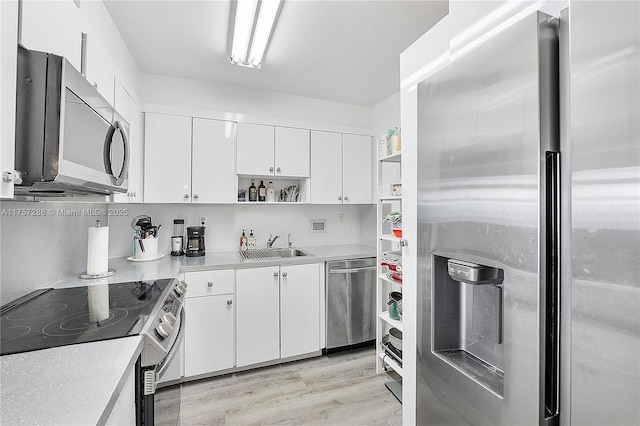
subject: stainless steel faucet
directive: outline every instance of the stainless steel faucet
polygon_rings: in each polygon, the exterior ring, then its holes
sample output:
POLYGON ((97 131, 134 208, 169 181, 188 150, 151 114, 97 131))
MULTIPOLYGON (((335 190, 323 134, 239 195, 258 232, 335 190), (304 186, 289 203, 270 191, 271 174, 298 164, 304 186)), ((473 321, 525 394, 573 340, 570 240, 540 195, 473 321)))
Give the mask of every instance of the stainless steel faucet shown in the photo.
POLYGON ((267 242, 267 248, 271 248, 272 246, 278 238, 280 236, 276 235, 274 238, 272 234, 271 233, 267 242))

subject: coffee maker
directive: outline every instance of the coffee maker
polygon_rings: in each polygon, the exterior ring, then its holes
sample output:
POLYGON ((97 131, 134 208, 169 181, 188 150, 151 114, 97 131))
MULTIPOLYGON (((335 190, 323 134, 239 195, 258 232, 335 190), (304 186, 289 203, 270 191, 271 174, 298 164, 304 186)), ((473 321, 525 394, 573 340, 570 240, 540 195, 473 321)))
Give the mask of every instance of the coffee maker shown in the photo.
POLYGON ((171 238, 171 249, 172 247, 171 256, 180 256, 184 255, 184 219, 174 219, 173 224, 173 234, 171 238))
POLYGON ((205 255, 205 226, 192 226, 187 228, 187 244, 186 248, 185 253, 187 257, 196 257, 205 255))

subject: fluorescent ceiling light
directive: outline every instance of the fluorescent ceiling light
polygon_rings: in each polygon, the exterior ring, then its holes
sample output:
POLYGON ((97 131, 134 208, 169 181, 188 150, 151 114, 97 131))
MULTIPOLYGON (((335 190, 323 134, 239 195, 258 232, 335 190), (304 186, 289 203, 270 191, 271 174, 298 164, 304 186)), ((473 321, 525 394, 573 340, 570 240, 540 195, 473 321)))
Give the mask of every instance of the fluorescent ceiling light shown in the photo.
POLYGON ((231 58, 232 63, 244 66, 256 68, 260 68, 262 61, 270 36, 273 29, 280 5, 281 0, 262 0, 258 8, 258 0, 237 0, 232 49, 231 58))

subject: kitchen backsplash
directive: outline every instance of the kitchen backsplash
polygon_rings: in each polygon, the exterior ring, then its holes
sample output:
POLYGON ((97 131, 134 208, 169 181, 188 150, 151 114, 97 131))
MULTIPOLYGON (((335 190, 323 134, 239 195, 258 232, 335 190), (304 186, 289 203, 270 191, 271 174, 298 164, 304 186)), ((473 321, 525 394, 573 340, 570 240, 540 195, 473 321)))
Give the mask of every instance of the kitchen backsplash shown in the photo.
POLYGON ((242 229, 248 234, 252 229, 257 239, 257 247, 265 247, 269 234, 280 235, 273 247, 286 246, 287 234, 291 233, 295 246, 354 244, 375 245, 375 205, 360 206, 290 205, 198 205, 152 204, 114 204, 60 201, 33 202, 1 201, 0 238, 0 304, 4 304, 37 289, 51 286, 66 276, 80 274, 86 270, 87 243, 88 228, 98 219, 109 226, 109 257, 131 256, 132 236, 131 221, 138 215, 150 215, 155 223, 162 225, 159 234, 159 253, 169 254, 174 218, 185 218, 185 227, 199 225, 201 216, 205 218, 205 243, 207 251, 227 251, 237 249, 242 229), (311 230, 311 220, 326 220, 325 232, 315 232, 311 230))
MULTIPOLYGON (((205 218, 205 246, 207 251, 227 251, 237 249, 243 228, 247 236, 252 229, 257 241, 257 248, 265 247, 270 234, 280 235, 273 247, 287 246, 287 234, 291 233, 295 246, 306 246, 360 243, 362 230, 360 209, 375 210, 375 206, 335 206, 313 205, 269 205, 256 203, 255 205, 183 205, 161 204, 139 204, 119 205, 119 207, 128 209, 127 215, 111 216, 109 220, 110 228, 110 257, 131 256, 132 236, 131 221, 138 215, 150 215, 154 224, 160 224, 159 239, 159 252, 167 254, 171 251, 170 244, 174 218, 184 218, 186 227, 199 225, 201 216, 205 218), (326 228, 325 232, 311 232, 311 220, 326 220, 326 228)), ((375 246, 375 222, 371 222, 368 228, 374 239, 369 245, 375 246)))
POLYGON ((39 202, 1 201, 0 206, 0 305, 4 304, 40 288, 50 287, 67 275, 78 275, 86 271, 88 228, 95 225, 96 220, 101 220, 102 224, 107 224, 107 205, 103 203, 86 203, 49 201, 39 202))

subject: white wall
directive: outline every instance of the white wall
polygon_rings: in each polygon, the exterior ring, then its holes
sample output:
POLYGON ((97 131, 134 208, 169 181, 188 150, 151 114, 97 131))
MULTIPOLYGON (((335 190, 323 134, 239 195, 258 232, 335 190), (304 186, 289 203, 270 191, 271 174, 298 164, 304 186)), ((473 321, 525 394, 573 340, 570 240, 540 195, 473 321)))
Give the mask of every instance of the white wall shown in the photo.
POLYGON ((95 225, 95 220, 100 220, 103 224, 107 223, 107 214, 96 216, 83 213, 88 210, 95 212, 105 211, 105 203, 91 203, 64 201, 28 202, 3 200, 0 204, 1 213, 0 218, 0 245, 2 249, 0 255, 0 306, 37 289, 47 288, 64 278, 70 276, 77 276, 86 271, 87 257, 88 228, 95 225))
POLYGON ((234 120, 246 121, 243 117, 252 115, 252 121, 261 122, 255 118, 263 117, 269 119, 270 124, 298 124, 302 127, 314 129, 313 123, 352 127, 371 131, 371 108, 357 105, 346 104, 273 92, 171 77, 142 74, 140 81, 141 92, 144 102, 143 111, 172 112, 177 113, 182 107, 186 113, 198 116, 221 112, 222 116, 212 117, 234 120), (158 105, 172 106, 170 111, 159 110, 158 105), (285 122, 273 122, 272 118, 283 120, 285 122))
POLYGON ((400 92, 396 92, 378 104, 373 107, 371 113, 373 130, 375 139, 379 139, 381 135, 387 135, 387 130, 401 127, 400 126, 400 121, 401 117, 400 112, 400 92))
POLYGON ((131 221, 138 215, 151 215, 154 224, 160 224, 159 239, 159 251, 166 254, 170 252, 170 239, 173 228, 173 218, 185 218, 185 227, 199 225, 201 216, 206 216, 205 245, 207 251, 232 251, 238 249, 241 233, 244 228, 247 236, 252 228, 257 241, 257 248, 264 248, 270 234, 280 235, 273 247, 287 246, 287 234, 291 232, 294 246, 309 246, 343 244, 358 244, 360 240, 360 209, 368 207, 350 206, 301 205, 264 205, 256 202, 249 205, 198 205, 142 204, 118 205, 118 208, 128 209, 128 214, 124 216, 113 216, 109 218, 110 238, 109 257, 131 256, 132 234, 131 221), (311 220, 326 219, 326 232, 311 232, 311 220))

